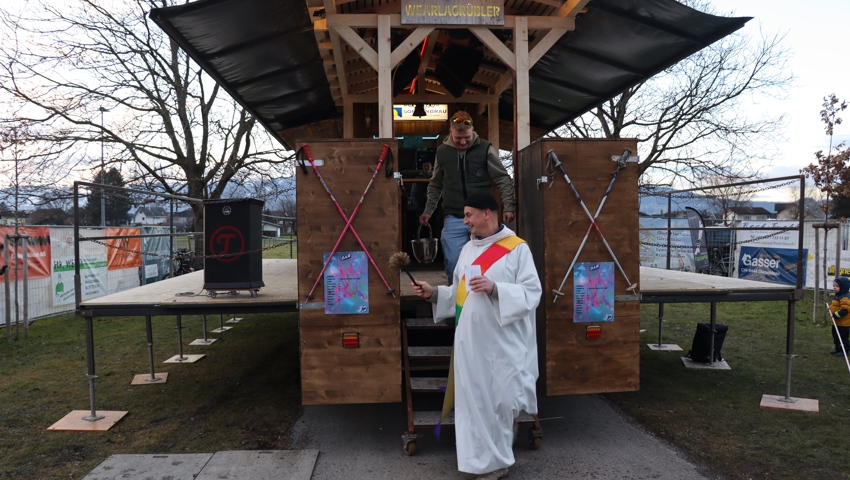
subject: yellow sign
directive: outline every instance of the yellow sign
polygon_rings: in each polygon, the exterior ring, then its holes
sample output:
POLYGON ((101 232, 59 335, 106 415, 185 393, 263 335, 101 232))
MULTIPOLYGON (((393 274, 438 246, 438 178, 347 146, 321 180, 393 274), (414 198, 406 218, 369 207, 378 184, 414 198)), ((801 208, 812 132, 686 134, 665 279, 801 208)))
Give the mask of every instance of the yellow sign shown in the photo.
POLYGON ((465 1, 451 0, 402 0, 401 24, 408 24, 469 25, 504 25, 504 2, 499 0, 469 0, 465 1))
POLYGON ((423 121, 448 120, 448 104, 424 104, 424 116, 418 116, 414 115, 415 105, 411 104, 397 104, 393 106, 393 121, 423 121))

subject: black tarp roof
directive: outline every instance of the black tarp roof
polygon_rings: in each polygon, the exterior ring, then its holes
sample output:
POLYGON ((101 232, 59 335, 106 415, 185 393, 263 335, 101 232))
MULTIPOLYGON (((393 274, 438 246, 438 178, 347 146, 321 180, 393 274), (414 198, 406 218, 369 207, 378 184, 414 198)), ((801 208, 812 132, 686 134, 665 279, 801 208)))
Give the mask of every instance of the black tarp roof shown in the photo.
MULTIPOLYGON (((304 0, 202 0, 184 5, 152 10, 150 17, 212 77, 268 129, 276 134, 284 130, 342 118, 342 110, 335 103, 307 4, 304 0)), ((610 98, 742 27, 750 17, 726 18, 701 13, 672 0, 591 0, 577 17, 575 30, 566 33, 530 70, 530 92, 531 126, 536 132, 549 131, 577 117, 610 98)), ((508 0, 505 5, 520 15, 523 8, 533 8, 535 16, 556 10, 531 1, 513 3, 508 0)), ((503 120, 513 120, 513 90, 502 93, 499 112, 503 120)), ((362 0, 346 4, 353 13, 362 0)), ((285 145, 285 137, 277 135, 285 145)))

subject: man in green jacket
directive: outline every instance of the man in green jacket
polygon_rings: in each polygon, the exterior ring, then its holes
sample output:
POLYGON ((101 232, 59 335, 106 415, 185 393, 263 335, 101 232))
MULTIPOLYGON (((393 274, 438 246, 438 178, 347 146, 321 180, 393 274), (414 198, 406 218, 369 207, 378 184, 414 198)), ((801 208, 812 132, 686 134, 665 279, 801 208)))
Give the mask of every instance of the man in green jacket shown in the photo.
POLYGON ((508 224, 514 220, 515 200, 512 181, 501 161, 499 154, 492 144, 475 133, 471 116, 466 111, 459 111, 450 118, 450 131, 436 151, 436 155, 433 173, 427 189, 427 200, 424 212, 419 216, 419 222, 424 225, 428 223, 438 204, 441 197, 444 222, 441 237, 441 242, 445 263, 445 269, 449 285, 452 283, 453 273, 461 250, 470 237, 470 230, 463 222, 464 201, 471 194, 480 191, 490 191, 493 184, 497 187, 500 193, 503 213, 501 222, 508 224))

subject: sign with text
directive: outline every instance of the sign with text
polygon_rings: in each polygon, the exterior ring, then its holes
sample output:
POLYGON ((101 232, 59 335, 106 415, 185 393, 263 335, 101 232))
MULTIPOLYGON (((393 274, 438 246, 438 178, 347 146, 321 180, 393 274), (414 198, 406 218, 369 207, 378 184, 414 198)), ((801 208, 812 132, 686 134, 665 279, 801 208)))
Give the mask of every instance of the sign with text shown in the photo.
POLYGON ((424 104, 425 116, 414 116, 415 104, 397 104, 393 106, 393 121, 423 121, 448 120, 448 104, 424 104))
MULTIPOLYGON (((796 285, 797 267, 797 256, 799 252, 795 249, 755 247, 741 246, 740 255, 737 268, 738 278, 777 284, 796 285)), ((805 279, 806 262, 803 262, 803 276, 805 279)), ((803 249, 803 258, 807 256, 807 249, 803 249)))
POLYGON ((473 25, 504 25, 504 2, 496 0, 469 0, 465 1, 449 0, 402 0, 401 24, 473 25))

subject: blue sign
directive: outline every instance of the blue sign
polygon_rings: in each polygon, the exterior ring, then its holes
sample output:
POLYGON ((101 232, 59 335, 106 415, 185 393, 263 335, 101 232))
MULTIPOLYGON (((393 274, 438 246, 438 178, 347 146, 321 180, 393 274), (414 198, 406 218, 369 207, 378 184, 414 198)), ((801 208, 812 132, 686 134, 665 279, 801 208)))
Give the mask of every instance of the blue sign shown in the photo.
MULTIPOLYGON (((767 248, 742 246, 738 262, 738 278, 763 282, 788 285, 796 285, 797 265, 797 249, 767 248)), ((803 249, 803 278, 805 279, 806 270, 807 249, 803 249)))

